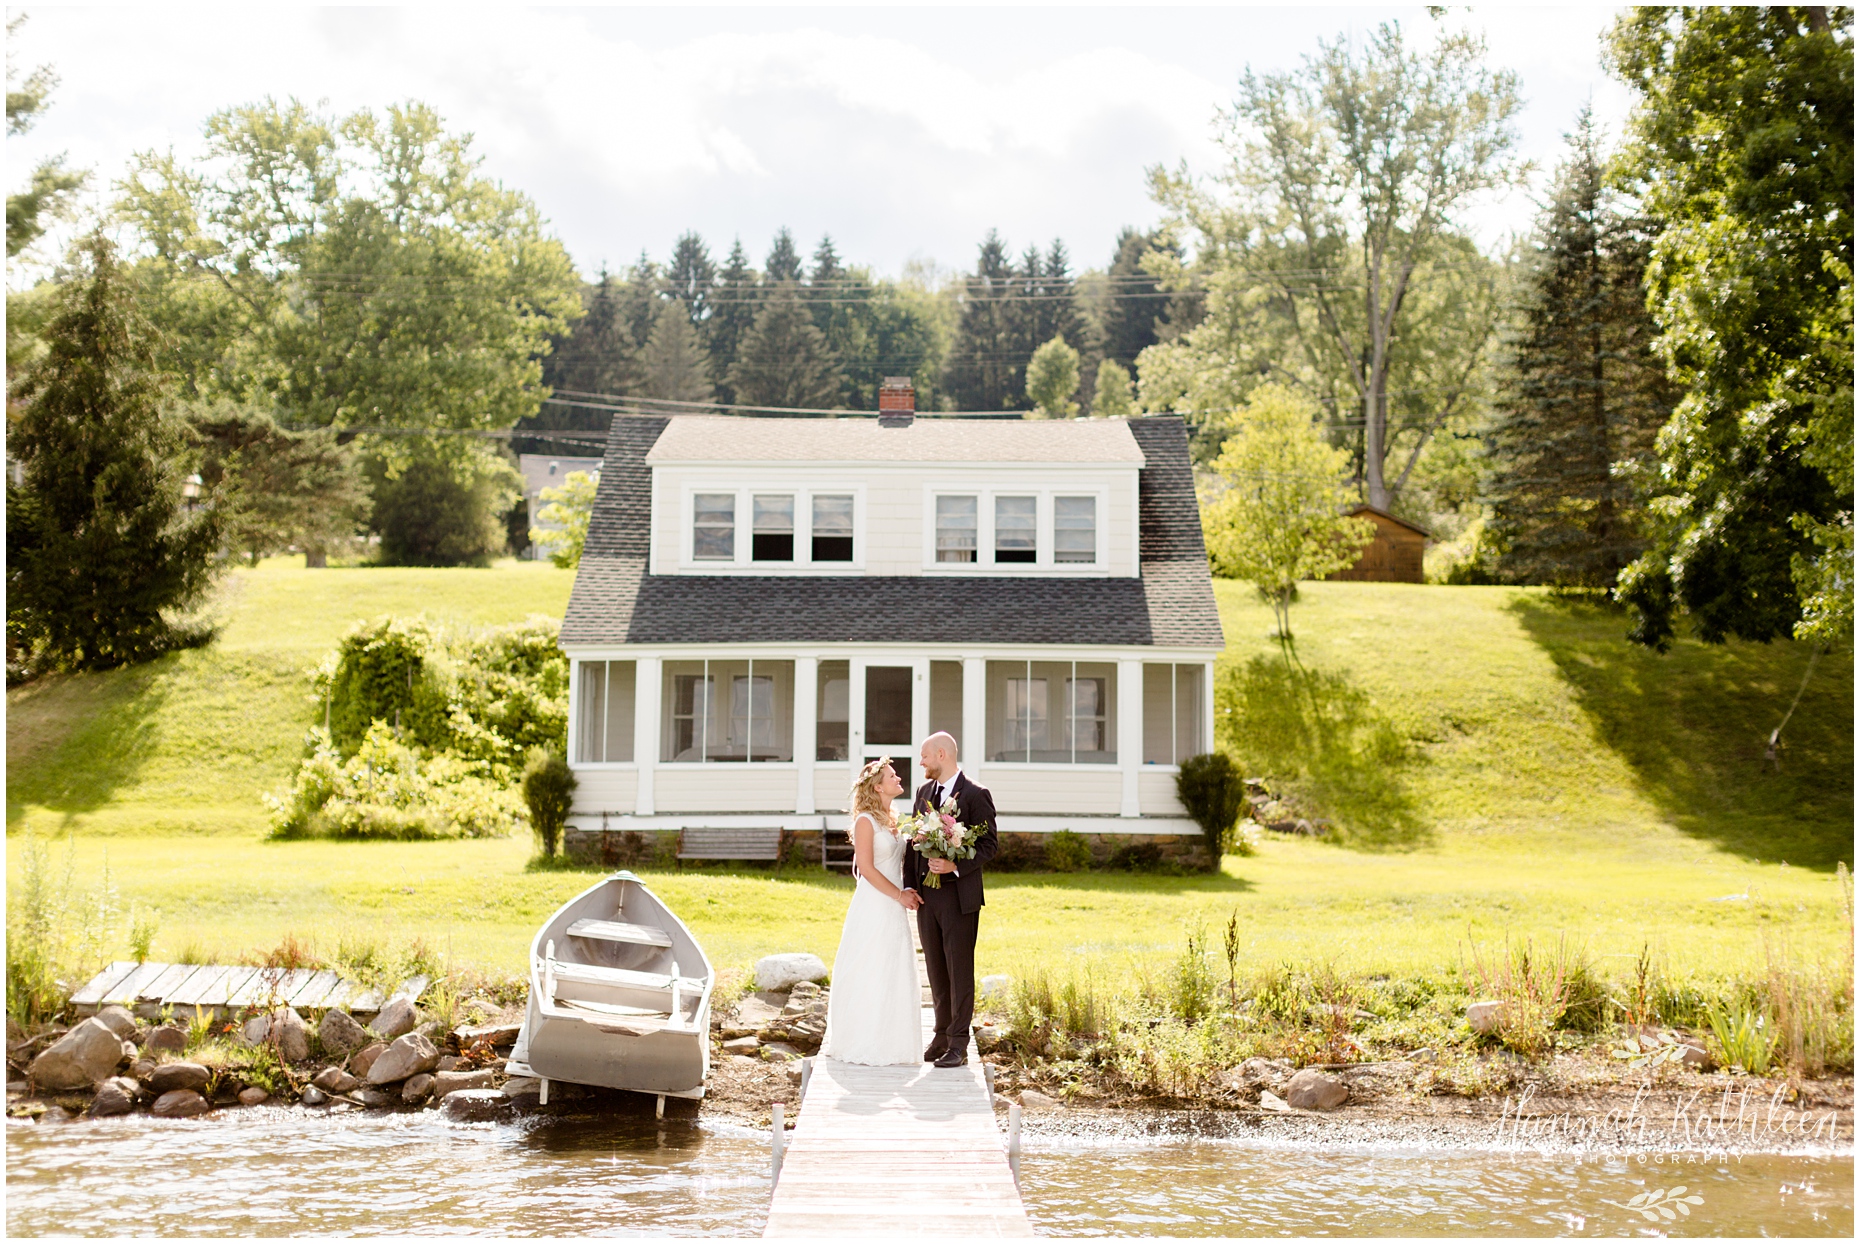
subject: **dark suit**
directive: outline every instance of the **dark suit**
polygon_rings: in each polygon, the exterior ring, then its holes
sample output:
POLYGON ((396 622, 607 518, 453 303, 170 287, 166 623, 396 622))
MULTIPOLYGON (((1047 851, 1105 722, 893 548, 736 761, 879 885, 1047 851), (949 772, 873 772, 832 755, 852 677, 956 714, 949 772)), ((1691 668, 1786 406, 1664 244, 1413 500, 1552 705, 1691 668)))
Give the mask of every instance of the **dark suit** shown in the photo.
MULTIPOLYGON (((934 1005, 937 1041, 954 1050, 967 1052, 974 1007, 974 953, 979 927, 979 912, 984 903, 983 868, 999 851, 995 809, 990 792, 960 772, 946 796, 956 799, 958 821, 967 826, 984 828, 972 859, 957 861, 958 874, 941 874, 941 887, 927 888, 928 860, 912 848, 906 851, 903 869, 904 888, 916 889, 924 901, 916 913, 934 1005)), ((927 782, 917 792, 912 805, 914 813, 926 812, 935 783, 927 782)))

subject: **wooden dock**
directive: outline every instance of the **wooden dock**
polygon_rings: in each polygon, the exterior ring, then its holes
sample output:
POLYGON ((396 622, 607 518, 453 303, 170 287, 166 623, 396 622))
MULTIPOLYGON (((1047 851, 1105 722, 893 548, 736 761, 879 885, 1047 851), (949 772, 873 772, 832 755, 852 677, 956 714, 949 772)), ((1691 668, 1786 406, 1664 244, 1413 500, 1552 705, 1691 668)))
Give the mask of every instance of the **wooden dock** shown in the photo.
POLYGON ((341 1007, 355 1014, 374 1014, 394 996, 416 1001, 429 981, 423 975, 410 978, 388 994, 341 978, 334 971, 214 965, 177 965, 121 961, 111 964, 71 996, 75 1013, 88 1016, 105 1006, 120 1005, 146 1018, 154 1018, 166 1007, 184 1021, 195 1012, 222 1014, 287 1005, 305 1013, 341 1007))
MULTIPOLYGON (((967 1066, 950 1070, 928 1066, 870 1067, 812 1058, 796 1127, 784 1145, 764 1237, 882 1236, 1031 1237, 1033 1233, 995 1116, 992 1091, 972 1039, 967 1066)), ((927 1005, 921 1012, 922 1040, 930 1044, 934 1014, 927 1005)))

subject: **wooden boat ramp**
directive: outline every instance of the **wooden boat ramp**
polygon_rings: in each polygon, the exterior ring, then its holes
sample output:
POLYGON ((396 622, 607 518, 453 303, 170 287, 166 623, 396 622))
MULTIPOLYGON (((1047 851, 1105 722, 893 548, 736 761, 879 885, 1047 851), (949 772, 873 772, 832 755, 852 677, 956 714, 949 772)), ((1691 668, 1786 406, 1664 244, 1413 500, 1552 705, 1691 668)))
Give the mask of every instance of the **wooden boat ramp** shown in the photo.
POLYGON ((242 966, 119 962, 113 963, 72 995, 71 1004, 78 1015, 91 1015, 106 1006, 119 1005, 146 1019, 158 1018, 166 1008, 178 1019, 191 1018, 196 1012, 224 1016, 250 1009, 269 1009, 288 1004, 302 1013, 341 1008, 358 1015, 372 1015, 395 996, 416 1002, 428 983, 426 976, 413 976, 386 993, 343 978, 333 971, 242 966))

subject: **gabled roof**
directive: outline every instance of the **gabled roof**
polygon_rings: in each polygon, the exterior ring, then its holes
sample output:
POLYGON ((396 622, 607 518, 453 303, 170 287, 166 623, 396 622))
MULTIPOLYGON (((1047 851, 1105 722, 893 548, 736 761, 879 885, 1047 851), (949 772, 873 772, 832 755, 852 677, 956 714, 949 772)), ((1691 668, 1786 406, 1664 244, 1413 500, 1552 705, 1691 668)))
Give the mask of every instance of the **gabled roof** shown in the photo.
POLYGON ((761 419, 724 416, 687 416, 674 419, 647 455, 650 466, 676 462, 953 463, 1057 463, 1142 465, 1145 458, 1124 421, 1035 421, 979 419, 916 419, 904 426, 882 426, 877 418, 761 419))
POLYGON ((1411 521, 1379 508, 1365 503, 1358 503, 1348 508, 1346 512, 1349 516, 1360 516, 1366 514, 1371 514, 1411 530, 1424 537, 1430 537, 1431 533, 1425 528, 1411 521))
MULTIPOLYGON (((996 425, 1038 427, 1097 439, 1106 427, 1119 429, 1144 465, 1139 474, 1140 578, 654 575, 648 574, 651 468, 659 445, 688 418, 615 417, 583 555, 560 634, 563 644, 788 642, 1085 644, 1220 647, 1224 642, 1205 555, 1184 426, 1178 417, 1150 417, 1119 421, 996 425)), ((776 435, 799 424, 833 426, 828 420, 727 419, 746 436, 776 435)))

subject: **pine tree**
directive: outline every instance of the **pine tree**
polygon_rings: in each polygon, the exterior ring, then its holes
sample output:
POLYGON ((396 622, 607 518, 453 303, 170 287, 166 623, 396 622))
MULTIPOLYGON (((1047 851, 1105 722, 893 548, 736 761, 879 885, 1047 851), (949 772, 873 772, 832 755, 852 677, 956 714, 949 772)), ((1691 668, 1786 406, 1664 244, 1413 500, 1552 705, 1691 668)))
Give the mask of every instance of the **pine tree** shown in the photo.
POLYGON ((836 405, 844 381, 827 339, 813 323, 792 282, 775 286, 765 296, 753 326, 744 339, 728 377, 737 402, 741 404, 789 408, 828 408, 836 405))
POLYGON ((642 356, 646 395, 654 398, 692 402, 706 402, 712 399, 712 386, 707 373, 707 358, 696 330, 682 301, 675 299, 662 303, 642 356))
POLYGON ((713 310, 710 302, 716 277, 716 268, 700 235, 693 231, 688 231, 677 239, 666 275, 665 284, 672 297, 681 301, 685 306, 689 320, 702 338, 713 310))
POLYGON ((1649 463, 1657 433, 1672 411, 1676 397, 1651 346, 1655 332, 1646 310, 1642 280, 1651 243, 1648 226, 1608 190, 1598 138, 1586 108, 1569 140, 1569 155, 1560 168, 1551 201, 1540 216, 1519 312, 1523 326, 1511 349, 1488 446, 1489 470, 1484 486, 1500 577, 1510 581, 1608 589, 1643 547, 1642 514, 1634 490, 1634 466, 1649 463))
MULTIPOLYGON (((639 361, 640 347, 626 327, 622 304, 627 295, 626 282, 602 270, 596 284, 583 290, 584 315, 568 333, 554 339, 551 351, 542 358, 542 384, 571 401, 637 393, 644 383, 639 361)), ((535 415, 518 420, 510 446, 514 454, 597 452, 611 421, 611 412, 546 401, 535 415), (573 440, 523 435, 527 430, 583 433, 583 439, 573 440)))
POLYGON ((1119 232, 1115 253, 1109 268, 1109 298, 1104 320, 1104 356, 1118 362, 1127 370, 1134 369, 1137 355, 1159 340, 1158 326, 1165 303, 1159 282, 1142 269, 1142 257, 1156 246, 1157 238, 1127 227, 1119 232))
POLYGON ((766 280, 772 284, 799 282, 803 274, 802 262, 790 231, 784 227, 778 232, 765 265, 766 280))
POLYGON ((993 229, 980 245, 976 271, 965 283, 963 308, 946 373, 945 386, 959 410, 1013 410, 1021 398, 1022 386, 1012 362, 1014 346, 1009 330, 1012 317, 1007 305, 1013 294, 1015 275, 1005 244, 993 229))
POLYGON ((739 401, 728 379, 744 338, 753 326, 757 309, 756 273, 749 263, 745 249, 739 237, 734 242, 729 256, 718 278, 716 292, 713 298, 707 345, 710 359, 710 375, 724 379, 719 385, 719 400, 732 403, 739 401))
POLYGON ((162 410, 163 393, 154 367, 148 327, 137 312, 131 280, 109 242, 97 233, 80 245, 80 274, 62 295, 62 306, 43 334, 47 349, 31 366, 13 395, 18 413, 8 432, 8 452, 23 477, 7 483, 7 603, 9 642, 27 668, 107 668, 151 658, 176 645, 202 641, 211 632, 182 630, 163 615, 196 602, 209 584, 211 559, 219 541, 219 522, 212 509, 192 513, 184 499, 181 430, 162 410))
POLYGON ((816 327, 820 328, 840 365, 845 384, 837 402, 850 407, 876 407, 878 383, 883 370, 879 360, 873 358, 873 324, 869 301, 873 293, 864 273, 847 268, 841 262, 830 236, 824 234, 816 249, 805 295, 816 327))

